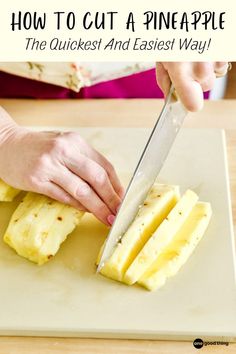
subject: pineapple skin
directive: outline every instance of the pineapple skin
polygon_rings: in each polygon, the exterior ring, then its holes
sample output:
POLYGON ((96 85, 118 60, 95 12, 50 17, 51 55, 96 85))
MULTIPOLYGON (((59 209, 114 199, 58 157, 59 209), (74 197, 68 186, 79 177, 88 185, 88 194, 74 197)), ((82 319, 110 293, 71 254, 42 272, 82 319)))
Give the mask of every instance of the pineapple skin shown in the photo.
POLYGON ((17 189, 16 189, 12 187, 6 183, 2 180, 0 178, 0 202, 9 202, 13 201, 16 196, 22 191, 17 189))
POLYGON ((13 214, 4 236, 4 241, 21 256, 40 265, 44 264, 56 254, 59 249, 61 244, 66 238, 75 228, 79 223, 84 213, 70 206, 65 205, 43 195, 30 192, 28 192, 13 214))

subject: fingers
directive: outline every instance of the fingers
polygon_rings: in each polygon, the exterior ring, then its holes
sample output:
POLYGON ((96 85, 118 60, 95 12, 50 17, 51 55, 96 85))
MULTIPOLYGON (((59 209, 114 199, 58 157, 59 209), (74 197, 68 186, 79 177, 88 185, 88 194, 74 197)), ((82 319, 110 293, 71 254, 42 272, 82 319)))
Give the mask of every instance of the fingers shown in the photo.
POLYGON ((168 72, 161 63, 157 63, 156 66, 156 77, 157 83, 163 92, 165 97, 168 95, 170 89, 171 83, 170 78, 168 72))
POLYGON ((191 76, 201 85, 203 92, 209 91, 209 90, 213 88, 215 81, 216 76, 215 74, 214 67, 214 63, 212 62, 203 62, 199 63, 195 63, 192 67, 192 72, 191 76))
POLYGON ((93 189, 100 197, 112 212, 114 214, 116 214, 118 208, 121 202, 121 199, 114 189, 110 179, 107 173, 103 167, 94 161, 86 157, 87 156, 80 155, 78 159, 74 163, 70 161, 67 162, 67 167, 76 175, 80 177, 90 185, 93 189))
POLYGON ((45 194, 51 198, 55 200, 57 200, 62 203, 70 205, 79 210, 83 211, 87 211, 87 209, 80 203, 69 194, 63 189, 59 186, 54 183, 50 182, 46 182, 48 183, 44 183, 42 188, 41 193, 45 194))
POLYGON ((216 77, 221 77, 227 74, 229 66, 228 62, 215 62, 214 65, 214 70, 216 77))
MULTIPOLYGON (((44 133, 47 145, 47 149, 38 162, 37 160, 37 165, 32 173, 35 181, 39 180, 46 183, 50 182, 54 185, 47 186, 48 190, 42 191, 53 198, 70 204, 76 207, 82 207, 94 214, 99 220, 108 225, 113 222, 118 209, 121 203, 121 199, 123 191, 122 187, 112 165, 101 155, 91 147, 76 133, 70 132, 54 136, 55 132, 51 135, 44 133), (44 179, 42 171, 47 171, 44 179)), ((40 149, 46 145, 40 141, 40 149)))
POLYGON ((67 157, 69 157, 68 162, 73 162, 75 166, 79 164, 78 157, 81 154, 88 157, 91 160, 93 160, 105 170, 112 186, 116 193, 118 194, 119 198, 123 198, 124 194, 124 190, 112 164, 101 154, 97 151, 91 146, 82 138, 76 133, 69 133, 69 137, 73 139, 74 144, 76 152, 71 156, 71 155, 67 157), (71 157, 74 159, 72 161, 71 157))
POLYGON ((92 148, 92 156, 95 161, 104 168, 116 193, 118 194, 119 198, 123 199, 124 195, 124 189, 118 177, 114 168, 110 162, 101 154, 97 151, 92 148))
POLYGON ((113 214, 106 205, 93 190, 88 184, 79 177, 72 173, 68 169, 64 168, 64 170, 61 169, 60 175, 54 177, 53 182, 57 184, 76 200, 85 208, 92 213, 101 221, 107 225, 110 225, 113 214))
POLYGON ((173 82, 179 97, 184 106, 186 107, 188 111, 193 112, 199 111, 203 108, 204 98, 202 89, 200 84, 197 82, 193 80, 186 82, 181 80, 178 82, 176 84, 174 79, 173 82))
POLYGON ((228 67, 228 62, 215 62, 213 63, 215 70, 220 70, 224 69, 226 72, 228 67))
POLYGON ((180 99, 185 106, 189 111, 196 111, 200 110, 203 106, 204 101, 203 92, 207 91, 213 88, 215 79, 214 67, 213 63, 204 63, 165 63, 164 65, 175 88, 180 99))
POLYGON ((191 71, 187 70, 183 65, 178 66, 171 68, 168 72, 171 80, 181 101, 184 105, 189 111, 196 111, 201 109, 203 105, 203 93, 201 85, 193 79, 191 71))

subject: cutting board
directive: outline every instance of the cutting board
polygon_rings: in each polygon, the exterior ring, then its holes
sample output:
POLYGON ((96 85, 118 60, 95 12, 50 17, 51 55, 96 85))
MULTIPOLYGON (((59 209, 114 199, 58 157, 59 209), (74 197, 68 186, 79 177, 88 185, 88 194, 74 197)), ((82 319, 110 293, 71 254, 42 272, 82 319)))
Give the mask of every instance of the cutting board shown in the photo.
MULTIPOLYGON (((120 338, 169 339, 192 340, 199 337, 205 340, 236 340, 236 299, 234 246, 224 132, 219 130, 198 130, 182 129, 158 178, 161 183, 179 184, 183 193, 188 187, 197 192, 201 200, 211 202, 213 210, 213 217, 207 232, 189 261, 174 278, 170 279, 164 287, 155 292, 149 292, 138 286, 129 287, 95 274, 95 261, 99 250, 108 232, 107 228, 90 215, 85 216, 79 227, 70 235, 57 254, 49 263, 40 267, 16 255, 2 240, 8 221, 20 198, 13 203, 1 203, 0 211, 0 335, 70 336, 120 338)), ((123 182, 127 184, 150 132, 146 129, 79 128, 80 133, 109 158, 116 167, 123 182)))

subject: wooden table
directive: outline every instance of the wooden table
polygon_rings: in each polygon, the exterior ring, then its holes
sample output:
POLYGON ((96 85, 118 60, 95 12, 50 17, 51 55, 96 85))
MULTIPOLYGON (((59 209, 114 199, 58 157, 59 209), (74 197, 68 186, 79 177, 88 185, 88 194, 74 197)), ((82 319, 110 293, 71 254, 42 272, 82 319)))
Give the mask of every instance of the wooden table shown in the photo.
MULTIPOLYGON (((102 126, 125 127, 152 127, 163 104, 162 100, 46 100, 13 100, 1 99, 0 103, 12 116, 21 125, 66 126, 102 126)), ((86 339, 74 338, 44 338, 22 337, 0 337, 0 354, 45 354, 54 353, 73 354, 77 353, 90 354, 119 354, 128 353, 140 354, 146 353, 150 354, 197 353, 191 342, 163 341, 121 340, 86 339)), ((189 115, 185 122, 185 127, 198 128, 223 128, 226 132, 231 189, 234 226, 236 226, 236 100, 212 101, 206 103, 204 109, 200 112, 189 115)), ((200 353, 226 353, 231 354, 236 353, 236 344, 229 344, 229 346, 206 346, 201 349, 200 353)))

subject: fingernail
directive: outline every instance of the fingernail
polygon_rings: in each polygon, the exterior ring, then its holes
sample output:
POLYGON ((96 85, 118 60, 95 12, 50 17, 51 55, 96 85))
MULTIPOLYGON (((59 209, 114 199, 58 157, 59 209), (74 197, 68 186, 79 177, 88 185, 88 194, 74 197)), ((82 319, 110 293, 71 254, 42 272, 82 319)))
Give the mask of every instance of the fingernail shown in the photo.
POLYGON ((115 217, 114 215, 109 215, 107 218, 108 223, 111 225, 114 223, 115 217))

